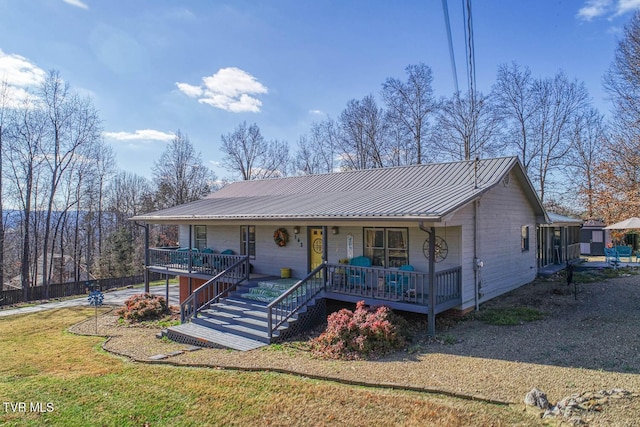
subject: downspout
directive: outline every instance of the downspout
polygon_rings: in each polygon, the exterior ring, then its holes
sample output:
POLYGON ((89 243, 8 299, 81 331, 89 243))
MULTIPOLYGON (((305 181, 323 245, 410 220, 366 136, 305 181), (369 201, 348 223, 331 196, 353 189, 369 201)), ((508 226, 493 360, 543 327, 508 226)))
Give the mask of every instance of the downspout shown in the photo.
MULTIPOLYGON (((479 269, 478 248, 478 234, 479 236, 478 225, 479 199, 475 199, 474 202, 474 241, 474 256, 473 260, 474 282, 474 294, 475 310, 479 311, 479 294, 480 290, 479 279, 479 274, 478 267, 479 269)), ((477 155, 474 162, 474 189, 478 190, 478 168, 479 158, 477 155)))
POLYGON ((478 227, 478 217, 480 200, 476 199, 474 202, 474 259, 473 263, 474 279, 474 292, 475 310, 478 311, 479 309, 479 294, 480 290, 479 277, 478 239, 479 232, 478 227))
POLYGON ((143 227, 145 231, 145 254, 143 276, 144 274, 144 285, 145 293, 149 293, 150 291, 149 277, 149 273, 148 269, 150 261, 149 252, 149 224, 145 223, 146 224, 141 224, 134 220, 134 224, 140 227, 143 227))
POLYGON ((192 279, 191 275, 192 267, 192 251, 191 253, 192 245, 192 236, 193 228, 192 224, 189 224, 189 228, 188 249, 187 254, 188 252, 188 264, 187 264, 189 276, 188 279, 189 295, 191 295, 192 291, 192 279))

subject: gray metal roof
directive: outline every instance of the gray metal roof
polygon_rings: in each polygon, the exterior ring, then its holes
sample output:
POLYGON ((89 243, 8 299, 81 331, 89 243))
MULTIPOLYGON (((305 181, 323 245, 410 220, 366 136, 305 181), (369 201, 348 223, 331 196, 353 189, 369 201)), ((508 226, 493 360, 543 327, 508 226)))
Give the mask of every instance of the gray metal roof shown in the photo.
POLYGON ((270 219, 413 219, 435 221, 465 205, 498 183, 513 169, 537 214, 544 217, 544 210, 517 157, 500 158, 457 162, 374 169, 253 181, 234 182, 201 200, 163 210, 136 216, 133 220, 152 222, 163 222, 193 220, 270 219))
POLYGON ((549 225, 551 226, 570 225, 576 226, 581 225, 585 222, 582 219, 565 216, 551 212, 547 212, 549 218, 551 222, 549 225))

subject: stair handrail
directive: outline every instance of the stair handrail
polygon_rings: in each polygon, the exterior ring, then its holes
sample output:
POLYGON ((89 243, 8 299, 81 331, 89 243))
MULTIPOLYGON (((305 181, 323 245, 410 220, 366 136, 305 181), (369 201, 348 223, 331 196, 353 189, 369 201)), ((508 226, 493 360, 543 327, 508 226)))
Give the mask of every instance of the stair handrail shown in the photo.
POLYGON ((326 277, 326 269, 327 263, 325 260, 308 274, 308 275, 297 282, 291 287, 267 305, 267 314, 268 326, 267 330, 269 339, 273 339, 273 334, 281 325, 287 321, 302 307, 308 303, 321 291, 325 289, 326 285, 326 280, 321 280, 320 286, 305 294, 303 299, 299 300, 294 304, 286 304, 287 299, 298 292, 298 290, 308 283, 310 279, 313 279, 315 275, 321 271, 324 271, 323 277, 326 277), (279 318, 274 320, 274 314, 279 318))
POLYGON ((248 264, 249 256, 245 256, 230 266, 213 277, 197 288, 180 304, 181 318, 181 324, 197 316, 198 312, 209 306, 212 302, 217 300, 226 293, 236 288, 238 284, 249 277, 249 268, 247 264, 244 273, 237 281, 232 283, 229 287, 221 291, 216 290, 216 295, 212 298, 202 304, 198 305, 199 296, 207 289, 207 290, 215 284, 216 287, 221 278, 229 275, 238 267, 244 263, 248 264))

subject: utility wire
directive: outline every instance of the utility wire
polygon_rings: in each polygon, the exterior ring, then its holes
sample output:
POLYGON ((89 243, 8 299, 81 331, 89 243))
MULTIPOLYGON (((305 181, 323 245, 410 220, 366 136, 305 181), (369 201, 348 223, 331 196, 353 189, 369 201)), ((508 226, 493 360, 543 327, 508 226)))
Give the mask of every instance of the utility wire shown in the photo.
POLYGON ((460 92, 459 91, 458 81, 457 74, 456 65, 453 46, 450 21, 449 17, 447 0, 442 0, 442 4, 444 13, 445 25, 447 33, 451 65, 454 84, 456 93, 460 92))

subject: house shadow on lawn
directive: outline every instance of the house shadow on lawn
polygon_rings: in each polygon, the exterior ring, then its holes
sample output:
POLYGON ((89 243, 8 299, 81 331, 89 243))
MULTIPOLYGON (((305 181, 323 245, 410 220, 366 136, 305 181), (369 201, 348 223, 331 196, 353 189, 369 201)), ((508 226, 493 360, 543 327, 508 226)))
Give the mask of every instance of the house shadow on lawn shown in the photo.
MULTIPOLYGON (((618 271, 613 274, 621 277, 612 278, 597 272, 576 276, 577 294, 573 285, 568 286, 562 274, 540 279, 481 305, 480 310, 461 318, 445 314, 437 317, 436 339, 428 338, 426 316, 403 314, 411 324, 414 335, 404 355, 404 360, 418 360, 425 354, 439 353, 508 361, 636 374, 640 373, 640 333, 640 278, 635 271, 618 271), (487 314, 493 312, 500 321, 510 315, 523 315, 522 319, 511 325, 497 325, 487 323, 487 314)), ((396 354, 379 360, 397 360, 400 355, 396 354)))

